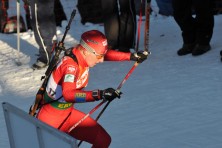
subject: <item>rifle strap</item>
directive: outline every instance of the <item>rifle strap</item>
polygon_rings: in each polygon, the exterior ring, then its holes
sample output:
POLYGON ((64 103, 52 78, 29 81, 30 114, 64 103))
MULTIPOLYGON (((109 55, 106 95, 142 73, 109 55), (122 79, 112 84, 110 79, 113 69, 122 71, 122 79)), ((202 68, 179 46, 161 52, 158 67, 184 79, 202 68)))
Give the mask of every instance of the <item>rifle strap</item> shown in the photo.
MULTIPOLYGON (((78 65, 78 61, 76 57, 73 53, 72 50, 73 50, 73 46, 72 48, 67 49, 64 54, 64 56, 68 56, 71 57, 78 65)), ((46 105, 57 101, 61 99, 63 96, 61 96, 55 100, 41 104, 40 108, 44 105, 46 105)), ((54 70, 56 66, 55 65, 52 71, 54 70)))
POLYGON ((68 49, 67 49, 64 54, 65 56, 69 56, 70 57, 78 64, 78 61, 76 57, 73 53, 73 51, 72 53, 73 47, 72 47, 68 49))

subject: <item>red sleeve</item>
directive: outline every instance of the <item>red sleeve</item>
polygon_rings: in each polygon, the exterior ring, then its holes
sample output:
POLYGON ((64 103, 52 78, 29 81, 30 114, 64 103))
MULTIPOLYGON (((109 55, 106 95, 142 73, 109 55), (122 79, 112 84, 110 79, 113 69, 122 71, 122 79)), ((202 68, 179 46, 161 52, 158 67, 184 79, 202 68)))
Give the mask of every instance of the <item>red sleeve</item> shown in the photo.
POLYGON ((96 100, 92 97, 92 91, 86 91, 69 88, 67 88, 63 90, 63 96, 67 103, 68 102, 77 103, 92 102, 96 100))
POLYGON ((122 52, 114 50, 108 50, 104 58, 104 60, 109 61, 130 61, 130 57, 131 53, 129 52, 122 52))
POLYGON ((92 91, 85 91, 76 88, 76 83, 78 79, 79 71, 79 67, 77 63, 73 61, 68 60, 66 63, 65 61, 61 67, 62 68, 61 71, 62 77, 61 81, 62 91, 63 96, 66 102, 79 103, 95 101, 95 100, 92 96, 92 91))

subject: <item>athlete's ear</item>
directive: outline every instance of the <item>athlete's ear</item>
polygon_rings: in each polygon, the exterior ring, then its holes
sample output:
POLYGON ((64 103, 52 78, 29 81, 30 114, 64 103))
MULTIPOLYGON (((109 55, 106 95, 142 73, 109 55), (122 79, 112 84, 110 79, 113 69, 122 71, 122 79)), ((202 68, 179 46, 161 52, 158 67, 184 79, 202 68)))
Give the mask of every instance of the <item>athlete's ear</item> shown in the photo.
POLYGON ((84 56, 88 55, 88 52, 86 50, 83 50, 83 55, 86 55, 84 56))
POLYGON ((84 55, 86 56, 90 54, 90 52, 84 49, 83 52, 84 55))

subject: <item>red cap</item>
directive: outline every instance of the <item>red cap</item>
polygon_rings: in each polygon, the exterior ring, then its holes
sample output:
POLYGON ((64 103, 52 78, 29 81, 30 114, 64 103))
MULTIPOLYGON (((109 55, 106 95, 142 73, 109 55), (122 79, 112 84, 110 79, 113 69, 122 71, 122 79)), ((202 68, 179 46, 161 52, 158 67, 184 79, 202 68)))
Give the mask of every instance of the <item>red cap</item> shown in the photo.
POLYGON ((81 37, 80 44, 82 47, 89 51, 94 52, 94 51, 98 54, 105 54, 107 50, 107 40, 104 34, 97 30, 89 30, 91 31, 84 32, 81 37))

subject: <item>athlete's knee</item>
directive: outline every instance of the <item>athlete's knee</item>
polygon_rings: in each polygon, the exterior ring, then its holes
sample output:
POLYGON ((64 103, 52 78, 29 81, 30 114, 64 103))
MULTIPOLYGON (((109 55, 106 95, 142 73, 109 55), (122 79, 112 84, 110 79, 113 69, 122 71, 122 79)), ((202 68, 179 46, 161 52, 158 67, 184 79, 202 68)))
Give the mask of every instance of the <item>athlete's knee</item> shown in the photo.
POLYGON ((94 141, 92 148, 108 148, 111 142, 111 138, 109 134, 106 132, 101 131, 99 132, 98 133, 94 141))

